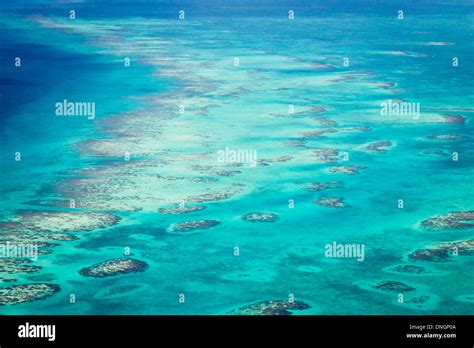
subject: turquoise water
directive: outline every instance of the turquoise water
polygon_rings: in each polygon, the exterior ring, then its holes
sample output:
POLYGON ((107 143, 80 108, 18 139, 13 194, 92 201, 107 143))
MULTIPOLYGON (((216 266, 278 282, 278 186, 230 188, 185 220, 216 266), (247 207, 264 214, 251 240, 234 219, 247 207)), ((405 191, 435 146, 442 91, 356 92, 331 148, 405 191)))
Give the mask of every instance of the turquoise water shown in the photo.
POLYGON ((35 273, 1 272, 2 277, 17 280, 0 284, 2 288, 24 284, 44 283, 60 285, 60 291, 44 299, 0 306, 2 314, 222 314, 251 303, 272 300, 287 301, 290 294, 311 307, 295 314, 474 314, 473 247, 442 262, 409 258, 413 250, 438 247, 441 243, 473 240, 472 227, 432 230, 420 227, 420 221, 436 216, 473 210, 473 67, 472 6, 446 7, 444 12, 419 9, 408 10, 403 20, 397 20, 395 8, 374 11, 299 11, 291 21, 284 5, 269 13, 260 7, 247 16, 216 6, 210 13, 191 7, 183 21, 177 19, 180 6, 164 6, 164 14, 153 15, 145 4, 130 5, 130 12, 113 7, 106 15, 97 10, 105 4, 79 4, 76 20, 68 19, 68 5, 45 7, 5 5, 6 12, 0 16, 2 41, 9 55, 2 58, 2 99, 7 107, 2 113, 1 217, 4 222, 33 220, 54 232, 66 232, 79 238, 72 241, 63 241, 33 264, 43 267, 35 273), (124 248, 130 248, 130 257, 148 263, 145 271, 100 278, 85 277, 78 272, 85 267, 124 256, 124 248), (79 220, 77 230, 63 214, 54 222, 37 216, 31 211, 59 211, 109 214, 120 217, 120 222, 87 230, 87 220, 79 220), (64 100, 95 102, 97 112, 94 121, 83 117, 59 117, 54 114, 54 103, 64 100), (258 166, 218 163, 217 151, 227 148, 257 150, 258 166), (365 245, 365 260, 325 257, 325 246, 334 242, 365 245), (380 104, 389 100, 419 103, 422 115, 382 116, 380 104), (199 220, 218 220, 218 226, 173 234, 173 224, 199 220), (401 282, 416 290, 402 292, 406 301, 398 302, 399 291, 378 291, 376 285, 386 281, 401 282), (275 222, 247 222, 241 217, 252 212, 272 213, 279 217, 275 222), (206 206, 203 210, 177 214, 161 214, 158 209, 177 208, 182 200, 186 206, 206 206), (315 205, 319 198, 344 198, 345 208, 315 205), (334 166, 366 166, 353 175, 330 172, 334 166), (315 182, 338 182, 338 187, 319 191, 306 190, 315 182), (398 265, 420 266, 425 272, 412 273, 392 271, 398 265), (365 145, 390 140, 385 152, 371 151, 365 145), (322 161, 316 151, 337 151, 331 162, 322 161), (444 134, 463 136, 452 140, 433 140, 425 137, 444 134), (462 117, 463 123, 447 124, 446 114, 462 117), (14 68, 12 56, 23 55, 22 68, 14 68), (22 161, 13 161, 16 151, 22 152, 22 161), (77 208, 68 208, 70 198, 76 200, 77 208), (452 57, 459 57, 459 66, 452 67, 452 57), (125 56, 132 61, 128 68, 123 63, 125 56), (460 154, 457 162, 452 160, 452 152, 460 154), (397 208, 398 200, 403 199, 404 209, 397 208), (76 303, 70 303, 69 295, 76 295, 76 303), (185 294, 185 303, 179 302, 179 294, 185 294))

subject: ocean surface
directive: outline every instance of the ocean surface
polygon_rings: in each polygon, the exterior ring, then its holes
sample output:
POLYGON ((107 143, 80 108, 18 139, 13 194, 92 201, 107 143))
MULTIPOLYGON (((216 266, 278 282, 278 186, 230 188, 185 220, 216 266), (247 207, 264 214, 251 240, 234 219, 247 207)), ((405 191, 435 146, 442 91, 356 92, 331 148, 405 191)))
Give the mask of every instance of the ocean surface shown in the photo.
POLYGON ((474 314, 474 92, 474 4, 467 2, 408 2, 276 1, 205 1, 2 1, 0 5, 0 245, 37 245, 39 254, 35 262, 24 257, 0 257, 0 314, 365 314, 474 314), (95 115, 58 115, 56 103, 71 102, 95 103, 95 115), (354 245, 364 256, 327 253, 332 245, 354 245), (402 112, 383 113, 384 105, 414 106, 402 112))

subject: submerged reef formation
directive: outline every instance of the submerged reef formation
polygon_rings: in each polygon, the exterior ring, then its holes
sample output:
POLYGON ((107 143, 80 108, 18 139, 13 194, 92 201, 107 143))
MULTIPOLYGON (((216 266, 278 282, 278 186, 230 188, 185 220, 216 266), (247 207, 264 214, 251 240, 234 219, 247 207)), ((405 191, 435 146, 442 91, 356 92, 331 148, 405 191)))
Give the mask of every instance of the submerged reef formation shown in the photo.
POLYGON ((117 258, 92 265, 92 266, 81 269, 79 273, 84 276, 89 277, 101 278, 125 274, 145 271, 148 267, 148 264, 146 262, 130 258, 117 258))
POLYGON ((316 191, 320 191, 332 188, 337 188, 342 187, 342 183, 338 181, 333 181, 331 182, 314 182, 310 183, 311 187, 307 188, 304 189, 307 191, 312 192, 316 191))
POLYGON ((375 285, 373 285, 373 288, 378 290, 390 292, 407 292, 416 290, 416 289, 404 283, 397 281, 383 281, 375 285))
POLYGON ((434 135, 426 136, 426 139, 431 140, 457 140, 465 138, 465 137, 461 135, 449 134, 442 134, 438 135, 434 135))
POLYGON ((59 291, 60 291, 60 287, 55 284, 40 283, 36 284, 31 284, 15 285, 4 288, 0 288, 0 305, 10 305, 19 304, 25 302, 38 300, 42 300, 50 296, 59 291))
POLYGON ((170 208, 162 208, 158 209, 158 212, 162 214, 180 214, 198 211, 203 210, 207 207, 203 206, 184 206, 186 207, 170 208))
POLYGON ((330 173, 349 174, 347 175, 357 174, 359 171, 368 168, 365 166, 334 166, 336 167, 332 167, 328 168, 328 170, 330 173))
POLYGON ((326 163, 337 162, 339 153, 337 150, 331 149, 319 149, 314 151, 314 152, 316 159, 315 161, 318 163, 326 163))
POLYGON ((241 219, 250 222, 258 222, 256 223, 265 222, 274 222, 278 220, 279 218, 278 214, 268 212, 253 212, 245 215, 241 217, 241 219))
POLYGON ((259 302, 244 306, 226 313, 226 314, 231 315, 292 315, 294 311, 298 311, 305 310, 311 308, 311 306, 301 301, 288 302, 284 301, 271 301, 265 301, 259 302))
POLYGON ((216 175, 224 177, 227 177, 242 173, 242 171, 238 170, 221 170, 223 171, 218 171, 217 170, 216 175))
POLYGON ((285 155, 275 158, 261 159, 257 161, 259 164, 266 163, 264 164, 273 163, 284 163, 292 160, 293 158, 293 156, 288 155, 285 155))
POLYGON ((314 202, 315 204, 326 207, 341 208, 347 207, 347 206, 344 202, 344 198, 338 197, 326 197, 324 198, 320 198, 314 202))
POLYGON ((197 220, 193 221, 188 221, 171 225, 168 229, 167 231, 170 233, 177 233, 190 232, 196 230, 200 230, 207 229, 220 225, 220 222, 216 220, 197 220))
POLYGON ((439 262, 445 261, 449 261, 449 259, 455 255, 472 255, 474 252, 474 239, 470 240, 460 241, 441 243, 438 245, 430 247, 423 249, 418 249, 409 254, 409 259, 416 260, 439 262))
POLYGON ((386 153, 388 148, 393 146, 393 142, 391 141, 385 140, 387 141, 381 141, 367 144, 362 147, 365 150, 377 153, 386 153))
POLYGON ((447 151, 438 149, 426 149, 421 152, 421 155, 426 156, 434 156, 432 155, 439 156, 446 156, 450 154, 447 151))
POLYGON ((338 124, 337 122, 333 120, 328 117, 315 117, 311 119, 320 125, 323 126, 337 126, 338 124))
POLYGON ((31 273, 39 271, 43 267, 39 266, 28 265, 24 263, 28 263, 33 262, 29 259, 23 258, 0 258, 0 273, 6 273, 10 274, 19 273, 31 273))
POLYGON ((464 116, 453 114, 444 114, 440 115, 444 118, 444 122, 441 123, 452 124, 464 124, 465 122, 465 120, 464 116))
POLYGON ((189 197, 185 200, 189 202, 202 203, 215 201, 219 201, 227 199, 233 196, 233 194, 229 192, 224 192, 218 191, 220 192, 206 193, 195 196, 189 197))
POLYGON ((415 304, 417 305, 425 303, 430 299, 430 297, 426 295, 422 295, 420 296, 416 296, 405 300, 405 303, 410 304, 415 304))
POLYGON ((26 228, 37 231, 54 232, 54 231, 71 232, 91 231, 96 229, 108 227, 117 224, 120 219, 118 216, 106 213, 65 212, 59 211, 51 211, 21 210, 18 219, 26 228))
POLYGON ((421 226, 426 229, 431 230, 457 229, 462 229, 473 228, 474 224, 463 222, 464 221, 470 221, 474 220, 474 211, 465 211, 463 212, 453 212, 443 215, 439 215, 422 221, 421 226))
POLYGON ((314 131, 308 132, 303 133, 302 136, 303 139, 315 139, 324 138, 326 133, 337 133, 338 131, 337 129, 331 128, 322 128, 324 129, 319 129, 314 131))
POLYGON ((284 143, 286 146, 296 148, 305 147, 306 143, 306 140, 302 139, 299 139, 295 140, 291 140, 287 141, 284 143))
POLYGON ((412 274, 421 274, 426 272, 425 268, 420 266, 412 265, 398 265, 391 268, 391 271, 399 273, 412 274))

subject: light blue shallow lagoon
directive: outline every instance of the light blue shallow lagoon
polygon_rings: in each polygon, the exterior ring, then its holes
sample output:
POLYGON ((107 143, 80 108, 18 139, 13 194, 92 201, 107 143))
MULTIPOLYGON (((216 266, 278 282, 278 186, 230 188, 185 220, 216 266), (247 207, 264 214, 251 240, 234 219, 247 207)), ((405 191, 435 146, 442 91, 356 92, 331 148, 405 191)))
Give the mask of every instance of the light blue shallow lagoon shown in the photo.
POLYGON ((163 314, 167 315, 228 314, 312 315, 343 314, 474 314, 474 127, 473 6, 462 2, 372 5, 362 2, 262 1, 257 5, 247 1, 124 2, 100 1, 69 2, 5 1, 0 6, 0 137, 0 314, 163 314))

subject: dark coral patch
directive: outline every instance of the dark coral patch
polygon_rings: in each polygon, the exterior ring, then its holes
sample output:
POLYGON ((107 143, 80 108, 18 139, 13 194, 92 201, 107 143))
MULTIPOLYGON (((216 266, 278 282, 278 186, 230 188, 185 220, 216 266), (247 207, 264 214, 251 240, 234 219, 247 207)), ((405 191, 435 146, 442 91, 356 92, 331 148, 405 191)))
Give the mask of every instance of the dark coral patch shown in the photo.
POLYGON ((422 304, 428 301, 429 300, 429 296, 423 295, 421 296, 413 297, 413 298, 405 300, 406 303, 413 304, 422 304))
POLYGON ((474 224, 463 222, 464 221, 470 221, 474 220, 474 211, 467 211, 463 212, 452 212, 445 215, 441 215, 430 218, 422 221, 421 226, 427 229, 432 230, 455 229, 460 229, 473 228, 474 224))
POLYGON ((243 172, 239 170, 222 170, 224 171, 220 171, 216 172, 216 175, 225 177, 232 176, 237 174, 241 174, 243 172))
POLYGON ((79 272, 81 275, 89 277, 101 278, 125 274, 145 271, 148 267, 148 264, 146 262, 130 258, 118 258, 99 263, 82 269, 79 272))
POLYGON ((219 191, 217 192, 200 194, 200 195, 189 197, 185 200, 189 202, 203 203, 207 202, 224 200, 229 198, 233 196, 233 194, 229 192, 219 191))
POLYGON ((254 213, 249 213, 243 216, 242 215, 242 220, 244 220, 250 222, 259 222, 257 223, 264 222, 273 222, 277 221, 279 218, 278 214, 267 212, 252 212, 254 213))
POLYGON ((343 208, 347 206, 344 202, 344 198, 338 197, 326 197, 324 198, 320 198, 314 202, 315 204, 326 207, 341 208, 343 208))
POLYGON ((338 124, 338 123, 334 121, 327 117, 315 117, 312 119, 320 125, 323 126, 337 126, 338 124))
POLYGON ((358 173, 359 171, 368 168, 364 166, 334 166, 336 167, 331 167, 327 170, 332 173, 347 174, 351 175, 354 174, 358 173))
POLYGON ((386 147, 391 147, 393 146, 393 142, 389 141, 380 141, 378 142, 370 143, 363 146, 364 149, 372 152, 381 153, 386 153, 387 151, 386 147))
POLYGON ((404 283, 396 281, 383 281, 372 287, 378 290, 393 292, 407 292, 416 290, 416 289, 404 283))
POLYGON ((450 257, 456 254, 459 255, 470 255, 474 253, 474 240, 468 240, 464 241, 459 241, 446 243, 442 243, 436 246, 431 247, 424 249, 418 249, 411 253, 408 257, 413 260, 429 261, 438 262, 448 261, 450 257))
POLYGON ((270 162, 271 163, 281 163, 291 161, 293 158, 293 156, 289 155, 285 155, 277 158, 265 159, 261 159, 257 161, 259 164, 260 165, 268 166, 270 162))
POLYGON ((262 301, 238 308, 227 313, 229 315, 292 315, 293 311, 297 311, 304 310, 311 308, 311 306, 301 301, 288 302, 282 301, 262 301))
POLYGON ((433 249, 420 249, 416 250, 409 255, 409 258, 413 260, 422 260, 439 262, 442 261, 447 261, 449 258, 449 251, 444 249, 443 249, 431 248, 433 249))
POLYGON ((445 121, 442 123, 453 124, 463 124, 465 123, 465 119, 463 116, 454 114, 442 114, 444 115, 440 115, 444 118, 445 121))
POLYGON ((191 179, 192 182, 206 183, 211 182, 217 182, 218 180, 218 179, 210 177, 196 177, 191 179))
POLYGON ((426 139, 431 140, 457 140, 465 138, 464 136, 452 134, 442 134, 440 135, 434 135, 426 136, 426 139))
POLYGON ((6 273, 10 274, 17 273, 31 273, 36 272, 41 269, 41 266, 33 266, 25 264, 26 263, 31 262, 31 260, 22 258, 0 258, 0 273, 6 273))
POLYGON ((307 188, 305 188, 305 190, 311 192, 320 191, 333 188, 337 188, 342 187, 342 183, 338 181, 335 181, 331 182, 314 182, 310 183, 311 187, 307 188))
POLYGON ((184 206, 186 207, 170 208, 162 208, 158 209, 158 212, 162 214, 180 214, 198 211, 203 210, 207 207, 203 206, 184 206))
POLYGON ((305 139, 315 139, 324 138, 326 133, 337 133, 338 131, 337 129, 331 128, 322 128, 324 129, 319 129, 314 131, 308 132, 303 133, 302 138, 305 139))
POLYGON ((413 265, 399 265, 392 268, 393 271, 401 273, 418 274, 425 273, 426 271, 424 267, 413 265))
POLYGON ((60 291, 59 285, 53 284, 45 284, 47 283, 40 284, 31 284, 15 285, 8 287, 4 288, 0 288, 0 305, 12 305, 27 302, 29 301, 42 300, 60 291))
POLYGON ((298 140, 292 140, 285 142, 285 144, 286 146, 298 148, 299 147, 304 147, 306 145, 306 141, 301 139, 296 139, 298 140))
POLYGON ((111 226, 117 224, 120 218, 111 214, 103 213, 68 212, 56 211, 25 210, 21 210, 18 220, 27 228, 31 230, 45 232, 59 232, 90 231, 111 226))
POLYGON ((448 154, 448 152, 444 150, 436 149, 426 149, 421 152, 422 155, 434 156, 432 155, 439 156, 447 156, 448 154))
POLYGON ((193 221, 188 221, 171 225, 168 229, 168 232, 173 233, 177 233, 190 232, 196 230, 200 230, 207 229, 220 225, 220 222, 216 220, 197 220, 193 221))
POLYGON ((316 162, 319 163, 326 163, 337 162, 339 158, 339 153, 337 150, 331 149, 318 149, 314 151, 314 153, 316 158, 316 162))
POLYGON ((373 129, 373 128, 366 126, 358 126, 354 127, 346 129, 347 130, 357 131, 364 132, 372 131, 373 129))
POLYGON ((25 254, 32 244, 36 249, 39 255, 48 254, 52 252, 51 248, 58 246, 60 244, 48 242, 47 240, 55 239, 57 240, 63 238, 68 238, 61 235, 53 234, 45 232, 38 232, 32 231, 29 227, 17 222, 0 222, 0 244, 10 244, 16 247, 9 250, 10 257, 33 256, 25 254))
POLYGON ((44 234, 43 234, 45 238, 52 240, 61 241, 72 241, 80 239, 78 237, 71 234, 53 233, 46 233, 44 234))

